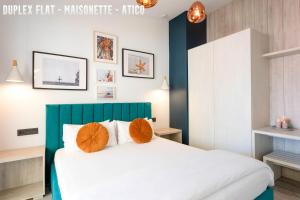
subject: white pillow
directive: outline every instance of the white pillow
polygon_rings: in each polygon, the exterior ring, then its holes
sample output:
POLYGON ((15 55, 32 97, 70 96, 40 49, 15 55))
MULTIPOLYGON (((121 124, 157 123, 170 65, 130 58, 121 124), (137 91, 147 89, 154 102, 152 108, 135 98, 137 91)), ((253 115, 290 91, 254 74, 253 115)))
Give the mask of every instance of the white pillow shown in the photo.
POLYGON ((76 140, 77 134, 79 130, 83 125, 76 125, 68 124, 64 124, 63 127, 63 137, 64 147, 65 151, 69 152, 73 152, 80 151, 80 150, 77 145, 76 140))
POLYGON ((117 126, 118 140, 118 144, 124 144, 129 142, 133 142, 133 141, 131 137, 129 131, 129 127, 131 122, 120 121, 116 121, 117 126))
POLYGON ((107 128, 107 129, 109 133, 109 140, 107 146, 113 146, 117 145, 116 130, 116 126, 114 121, 110 122, 108 120, 100 123, 101 124, 106 128, 107 128))
MULTIPOLYGON (((64 147, 67 152, 72 152, 81 151, 77 145, 76 139, 77 137, 78 132, 83 125, 64 124, 63 127, 63 137, 64 147)), ((113 146, 117 145, 116 135, 115 122, 109 122, 108 120, 100 123, 100 124, 107 128, 109 135, 109 140, 107 146, 113 146)))
MULTIPOLYGON (((123 144, 131 142, 133 142, 133 140, 130 135, 129 127, 131 122, 120 121, 116 121, 117 127, 118 143, 119 144, 123 144)), ((152 134, 152 138, 154 138, 155 137, 153 125, 152 119, 149 119, 145 118, 149 123, 151 127, 153 132, 152 134)))

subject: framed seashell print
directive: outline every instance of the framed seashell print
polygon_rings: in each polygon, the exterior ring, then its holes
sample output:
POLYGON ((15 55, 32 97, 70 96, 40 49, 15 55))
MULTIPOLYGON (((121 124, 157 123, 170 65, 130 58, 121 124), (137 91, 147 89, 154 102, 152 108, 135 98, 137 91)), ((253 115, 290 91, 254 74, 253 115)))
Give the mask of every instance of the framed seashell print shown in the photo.
POLYGON ((94 34, 94 59, 96 62, 100 62, 107 63, 116 64, 117 62, 117 56, 118 52, 117 47, 117 37, 112 35, 107 34, 95 31, 94 34))
POLYGON ((154 79, 154 73, 155 75, 154 66, 154 54, 145 52, 127 49, 122 49, 122 73, 123 77, 144 78, 150 79, 154 79))

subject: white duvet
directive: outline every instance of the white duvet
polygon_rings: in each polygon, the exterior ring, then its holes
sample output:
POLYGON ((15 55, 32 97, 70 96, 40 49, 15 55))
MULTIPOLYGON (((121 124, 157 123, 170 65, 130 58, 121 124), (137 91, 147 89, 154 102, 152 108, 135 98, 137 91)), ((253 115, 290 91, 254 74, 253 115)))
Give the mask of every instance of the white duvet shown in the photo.
POLYGON ((160 138, 154 138, 150 143, 144 144, 129 143, 108 148, 97 153, 89 154, 79 152, 73 153, 66 152, 62 149, 58 150, 55 156, 55 163, 61 195, 63 200, 198 200, 202 199, 217 200, 249 200, 254 199, 258 196, 265 190, 267 186, 273 186, 273 174, 270 168, 263 163, 253 159, 224 151, 204 151, 160 138))

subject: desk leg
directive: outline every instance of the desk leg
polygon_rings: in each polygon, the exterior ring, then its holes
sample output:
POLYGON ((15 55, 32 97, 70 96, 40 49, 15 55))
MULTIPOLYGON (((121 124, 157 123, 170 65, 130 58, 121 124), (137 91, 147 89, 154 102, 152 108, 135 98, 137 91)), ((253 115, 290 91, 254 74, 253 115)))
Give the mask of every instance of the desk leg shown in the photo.
POLYGON ((182 133, 179 133, 175 134, 175 139, 173 139, 179 143, 182 143, 182 133))
POLYGON ((281 177, 281 168, 282 170, 281 166, 273 164, 272 162, 266 161, 264 160, 265 163, 269 166, 270 166, 270 167, 274 173, 274 179, 275 181, 281 177))
POLYGON ((254 156, 256 159, 263 160, 263 156, 272 152, 273 150, 273 138, 268 136, 254 133, 253 144, 253 150, 254 156))

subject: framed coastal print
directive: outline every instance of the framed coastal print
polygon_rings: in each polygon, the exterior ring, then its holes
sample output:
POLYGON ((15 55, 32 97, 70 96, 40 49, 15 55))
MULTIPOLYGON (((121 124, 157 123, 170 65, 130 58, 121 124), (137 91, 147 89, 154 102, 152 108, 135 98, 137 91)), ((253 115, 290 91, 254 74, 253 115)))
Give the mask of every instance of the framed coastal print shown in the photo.
POLYGON ((117 37, 99 32, 94 32, 94 53, 95 61, 98 62, 108 63, 115 64, 117 63, 117 53, 118 55, 117 48, 117 37))
POLYGON ((97 89, 97 98, 98 100, 109 99, 107 100, 111 99, 115 99, 116 97, 116 88, 113 86, 98 86, 97 89))
POLYGON ((33 89, 42 89, 65 90, 87 90, 87 58, 83 58, 64 55, 34 51, 33 52, 33 89))
POLYGON ((143 78, 154 79, 154 54, 150 53, 133 50, 127 49, 122 49, 122 75, 125 77, 143 78))
POLYGON ((114 70, 106 69, 97 69, 96 72, 97 70, 96 76, 97 74, 97 82, 100 83, 105 83, 110 84, 115 83, 115 72, 114 70))

